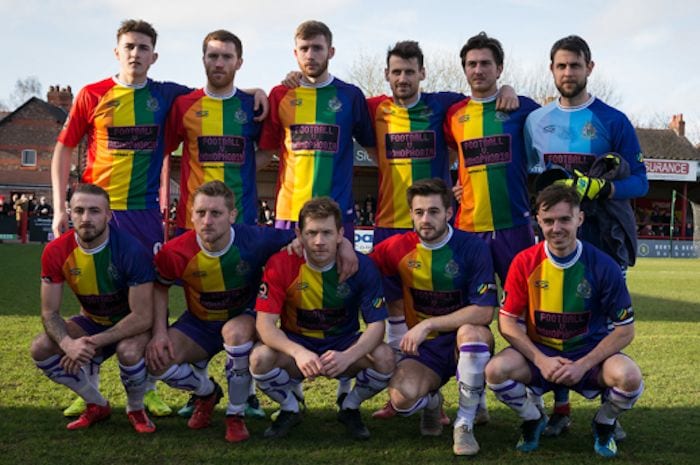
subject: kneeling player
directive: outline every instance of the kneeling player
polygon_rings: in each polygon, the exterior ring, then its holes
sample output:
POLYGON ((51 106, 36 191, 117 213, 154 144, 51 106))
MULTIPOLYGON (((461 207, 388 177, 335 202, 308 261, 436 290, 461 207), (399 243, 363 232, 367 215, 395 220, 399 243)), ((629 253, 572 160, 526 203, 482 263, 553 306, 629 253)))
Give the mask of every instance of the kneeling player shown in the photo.
POLYGON ((528 453, 538 448, 539 438, 547 423, 547 418, 526 395, 526 386, 538 395, 564 385, 591 399, 605 390, 606 398, 593 419, 594 451, 604 457, 614 457, 618 452, 613 433, 617 416, 633 407, 643 390, 641 371, 634 361, 621 352, 634 338, 634 320, 630 297, 619 266, 606 254, 587 243, 576 239, 577 230, 584 220, 576 190, 569 187, 554 185, 543 190, 538 196, 536 204, 538 223, 543 231, 544 241, 518 254, 511 267, 504 289, 505 294, 499 317, 499 324, 502 335, 511 345, 493 358, 486 368, 487 382, 498 398, 516 412, 522 420, 522 435, 515 449, 528 453), (525 319, 527 333, 517 324, 520 316, 525 319), (609 332, 608 321, 612 321, 614 329, 609 332))
POLYGON ((143 399, 146 388, 147 371, 143 356, 152 321, 152 298, 154 273, 147 250, 131 236, 108 224, 112 216, 109 206, 109 196, 102 188, 91 184, 81 184, 76 189, 70 201, 70 213, 74 228, 48 244, 42 256, 41 314, 45 332, 33 340, 30 353, 38 367, 52 380, 73 390, 86 402, 86 408, 77 419, 66 426, 70 430, 86 428, 110 416, 111 408, 108 402, 90 381, 86 369, 92 364, 97 365, 116 352, 122 380, 127 394, 127 415, 135 430, 140 433, 155 432, 155 426, 145 413, 143 399), (80 302, 80 314, 66 321, 60 317, 60 308, 64 281, 68 284, 80 302))
POLYGON ((304 248, 304 257, 291 256, 283 252, 276 254, 267 262, 260 292, 256 303, 257 327, 262 343, 255 347, 251 356, 251 370, 259 388, 282 406, 280 413, 264 434, 266 438, 284 437, 301 419, 298 399, 293 390, 294 380, 324 376, 331 378, 356 375, 354 388, 348 393, 340 395, 337 400, 339 408, 338 420, 345 425, 349 434, 356 439, 368 439, 370 434, 362 421, 359 409, 360 404, 385 388, 394 369, 394 357, 392 349, 382 342, 387 314, 381 288, 379 273, 369 259, 358 253, 359 271, 345 282, 339 282, 336 262, 337 248, 343 237, 340 208, 328 197, 321 197, 307 202, 301 209, 296 233, 304 248), (359 332, 359 311, 367 325, 363 333, 359 332), (281 327, 276 326, 281 317, 281 327))
POLYGON ((149 344, 147 353, 149 369, 154 376, 172 387, 194 392, 194 411, 188 422, 189 428, 198 429, 209 426, 213 409, 223 395, 221 387, 212 379, 202 375, 197 366, 204 368, 212 357, 222 350, 226 351, 226 375, 228 382, 229 403, 226 410, 226 441, 239 442, 248 439, 249 435, 243 418, 251 380, 249 370, 249 355, 255 337, 255 318, 252 308, 265 261, 294 237, 293 232, 238 224, 234 224, 237 214, 233 192, 222 181, 211 181, 195 189, 192 217, 194 228, 167 243, 155 257, 158 276, 155 292, 155 316, 152 340, 149 344), (167 321, 168 286, 181 280, 188 308, 169 329, 167 321))
POLYGON ((456 372, 459 383, 459 410, 454 426, 454 454, 471 455, 478 453, 479 447, 473 435, 474 421, 480 397, 484 389, 484 367, 489 359, 494 342, 488 326, 492 319, 496 298, 493 267, 489 252, 483 241, 473 234, 453 229, 448 223, 452 215, 451 192, 440 178, 416 181, 406 192, 415 231, 391 237, 376 246, 371 256, 385 276, 399 276, 402 284, 408 331, 399 344, 404 356, 399 362, 388 389, 392 406, 398 414, 406 416, 421 410, 421 431, 423 435, 436 436, 442 433, 440 414, 442 399, 439 390, 456 372))

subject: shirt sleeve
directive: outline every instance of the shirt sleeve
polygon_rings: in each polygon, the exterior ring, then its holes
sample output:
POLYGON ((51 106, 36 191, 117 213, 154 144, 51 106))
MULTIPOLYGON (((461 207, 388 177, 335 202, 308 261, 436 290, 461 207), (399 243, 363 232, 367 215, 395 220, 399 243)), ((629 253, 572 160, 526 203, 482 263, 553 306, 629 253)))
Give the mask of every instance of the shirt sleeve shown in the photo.
POLYGON ((259 141, 259 149, 264 150, 280 150, 284 135, 279 113, 279 106, 284 93, 284 89, 277 86, 271 90, 269 98, 270 111, 262 126, 259 141))
POLYGON ((469 267, 470 271, 469 298, 470 305, 491 306, 497 306, 497 287, 495 283, 493 263, 491 255, 487 245, 480 239, 474 236, 474 239, 467 249, 469 267))
POLYGON ((86 88, 82 88, 78 94, 72 106, 67 120, 58 136, 57 140, 68 147, 76 147, 87 131, 90 119, 90 114, 96 102, 95 99, 86 88))
POLYGON ((168 243, 155 255, 154 260, 157 278, 157 282, 165 286, 171 286, 182 276, 177 272, 176 257, 168 243))
POLYGON ((173 104, 167 118, 165 128, 165 153, 168 154, 175 151, 184 138, 182 123, 182 115, 181 108, 182 98, 177 98, 173 104))
MULTIPOLYGON (((112 253, 118 253, 122 258, 122 265, 124 268, 126 283, 130 288, 142 284, 155 281, 156 277, 155 271, 152 260, 146 249, 138 241, 134 240, 124 249, 118 251, 114 248, 112 253)), ((127 241, 119 241, 123 244, 127 241)))
POLYGON ((630 121, 624 114, 620 113, 614 128, 614 151, 629 163, 631 173, 630 176, 624 179, 612 181, 615 188, 614 199, 629 199, 643 197, 648 193, 648 181, 641 148, 635 131, 630 121))
POLYGON ((398 275, 398 263, 394 263, 395 261, 392 257, 390 246, 394 241, 389 238, 375 245, 372 252, 368 256, 383 276, 393 276, 398 275))
POLYGON ((499 314, 511 317, 521 317, 526 311, 528 307, 528 284, 524 269, 524 261, 522 255, 516 256, 509 269, 504 287, 502 300, 499 314))
POLYGON ((375 135, 366 100, 358 88, 354 88, 353 107, 353 137, 364 147, 372 147, 376 146, 376 142, 375 135))
POLYGON ((291 277, 291 270, 284 270, 284 255, 281 253, 275 255, 269 260, 265 266, 263 277, 255 305, 255 310, 259 312, 275 314, 281 314, 284 303, 288 281, 291 277))
POLYGON ((360 300, 360 308, 364 322, 367 324, 387 319, 388 313, 381 281, 381 277, 379 272, 372 261, 366 257, 362 256, 357 256, 360 261, 361 270, 357 273, 361 279, 358 285, 361 293, 360 300))
MULTIPOLYGON (((41 260, 41 280, 46 283, 55 284, 59 284, 64 282, 65 278, 62 271, 62 263, 60 251, 58 247, 59 241, 58 239, 49 243, 42 253, 41 260)), ((73 233, 71 229, 70 233, 73 233)))

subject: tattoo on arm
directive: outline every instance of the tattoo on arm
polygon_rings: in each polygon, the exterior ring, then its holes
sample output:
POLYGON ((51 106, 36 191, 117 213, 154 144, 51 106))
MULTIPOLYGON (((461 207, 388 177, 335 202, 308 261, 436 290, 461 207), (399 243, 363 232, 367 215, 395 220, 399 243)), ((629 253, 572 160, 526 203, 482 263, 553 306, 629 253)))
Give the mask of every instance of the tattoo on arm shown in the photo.
POLYGON ((68 334, 66 324, 62 317, 57 313, 53 313, 48 317, 42 318, 43 325, 46 332, 49 336, 56 344, 60 345, 60 343, 68 334))

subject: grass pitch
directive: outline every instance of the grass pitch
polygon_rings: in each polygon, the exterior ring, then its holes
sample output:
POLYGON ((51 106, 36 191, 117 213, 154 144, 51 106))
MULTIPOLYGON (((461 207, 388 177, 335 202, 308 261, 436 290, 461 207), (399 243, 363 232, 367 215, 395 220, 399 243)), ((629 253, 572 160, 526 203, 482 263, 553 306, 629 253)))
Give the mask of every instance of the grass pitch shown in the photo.
MULTIPOLYGON (((245 444, 231 445, 223 441, 223 401, 215 411, 213 427, 192 432, 178 416, 155 420, 159 430, 152 436, 140 436, 133 432, 123 412, 125 398, 114 360, 104 363, 102 373, 102 390, 113 405, 113 418, 86 431, 67 431, 61 411, 73 398, 72 392, 47 380, 33 364, 27 350, 32 339, 40 330, 39 297, 40 245, 0 244, 0 327, 4 328, 0 349, 0 464, 201 464, 253 463, 258 464, 413 464, 448 463, 471 461, 451 456, 451 428, 446 428, 441 438, 422 438, 418 432, 418 416, 374 422, 368 414, 386 400, 383 393, 363 405, 364 418, 373 435, 369 442, 357 443, 345 437, 343 427, 335 420, 335 382, 323 380, 305 384, 309 409, 303 423, 285 440, 268 441, 261 438, 269 420, 248 420, 252 438, 245 444)), ((627 275, 635 309, 637 336, 627 352, 642 366, 647 390, 635 408, 621 418, 629 438, 621 445, 616 464, 697 464, 700 456, 700 274, 700 259, 643 259, 627 275)), ((598 404, 572 394, 574 427, 567 435, 556 439, 543 438, 539 451, 525 455, 513 451, 519 434, 517 417, 488 393, 491 422, 475 431, 483 451, 470 462, 488 464, 599 464, 602 460, 593 453, 590 421, 598 404)), ((160 395, 176 409, 186 401, 186 395, 159 383, 160 395)), ((444 389, 447 413, 454 417, 457 405, 457 389, 453 380, 444 389)), ((210 373, 224 385, 223 358, 219 354, 212 363, 210 373)), ((64 316, 77 312, 78 304, 70 292, 64 292, 64 316)), ((171 290, 174 312, 182 309, 181 289, 171 290)), ((261 395, 265 409, 270 413, 276 407, 261 395)), ((497 335, 497 350, 506 345, 497 335)))

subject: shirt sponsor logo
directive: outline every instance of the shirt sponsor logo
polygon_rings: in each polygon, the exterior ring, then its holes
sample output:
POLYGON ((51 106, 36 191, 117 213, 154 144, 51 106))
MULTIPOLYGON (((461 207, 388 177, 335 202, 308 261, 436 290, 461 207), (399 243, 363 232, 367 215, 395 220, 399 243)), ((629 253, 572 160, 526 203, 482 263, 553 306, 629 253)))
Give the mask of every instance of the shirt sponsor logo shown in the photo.
POLYGON ((545 153, 543 156, 546 164, 554 164, 562 167, 571 173, 576 169, 583 172, 587 172, 597 156, 592 154, 580 153, 545 153))
POLYGON ((200 304, 209 310, 235 310, 245 306, 252 296, 253 289, 249 286, 244 286, 240 288, 217 292, 201 292, 199 300, 200 304))
POLYGON ((225 136, 201 136, 197 138, 198 148, 198 159, 200 163, 228 163, 238 165, 244 164, 245 160, 245 155, 246 141, 244 137, 227 135, 225 136))
POLYGON ((338 307, 340 308, 304 309, 297 308, 297 325, 301 328, 309 330, 326 331, 332 329, 341 325, 349 319, 345 307, 338 307))
POLYGON ((390 160, 395 159, 433 159, 436 155, 436 137, 434 131, 414 131, 412 132, 391 133, 385 135, 386 154, 386 158, 390 160))
POLYGON ((296 151, 310 150, 334 153, 338 151, 340 134, 340 127, 336 125, 320 124, 296 124, 290 126, 291 146, 291 150, 296 151))
POLYGON ((464 163, 465 168, 484 165, 494 165, 510 163, 512 159, 511 148, 511 137, 508 133, 463 141, 462 140, 461 145, 464 163))
POLYGON ((439 316, 448 314, 463 307, 462 296, 461 290, 443 291, 437 291, 421 290, 410 288, 410 292, 412 296, 415 310, 426 315, 433 316, 439 316))
POLYGON ((590 312, 562 313, 549 312, 541 310, 535 310, 534 315, 536 333, 542 337, 558 339, 565 341, 588 332, 588 328, 590 320, 590 312))
POLYGON ((138 126, 107 127, 108 135, 108 149, 113 150, 150 151, 155 150, 157 145, 159 129, 158 125, 142 125, 138 126))

